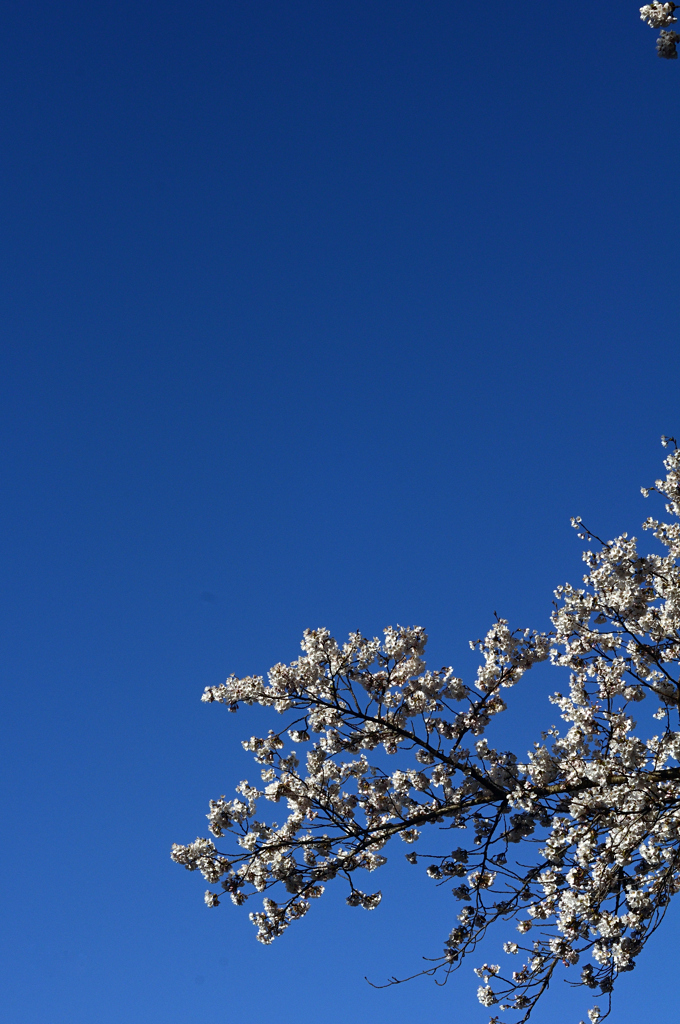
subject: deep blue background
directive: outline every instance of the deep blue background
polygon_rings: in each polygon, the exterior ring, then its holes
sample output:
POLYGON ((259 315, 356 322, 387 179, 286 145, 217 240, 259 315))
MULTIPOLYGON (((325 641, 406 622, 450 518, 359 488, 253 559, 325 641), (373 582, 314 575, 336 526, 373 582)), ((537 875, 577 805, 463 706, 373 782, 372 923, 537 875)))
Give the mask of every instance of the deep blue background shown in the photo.
MULTIPOLYGON (((305 626, 375 633, 388 624, 425 624, 434 662, 474 671, 467 641, 485 632, 496 610, 517 625, 546 626, 554 586, 583 572, 571 514, 609 536, 636 526, 653 509, 638 494, 660 472, 659 434, 680 431, 677 206, 679 66, 655 58, 653 33, 639 21, 635 4, 482 4, 326 0, 104 3, 25 1, 0 8, 0 279, 2 310, 1 486, 3 735, 6 802, 2 806, 5 902, 2 954, 7 1019, 18 1024, 178 1024, 188 1019, 276 1019, 280 1024, 486 1020, 470 970, 443 991, 425 981, 380 993, 366 986, 438 952, 457 906, 396 854, 382 884, 387 896, 375 914, 347 910, 333 894, 273 948, 259 947, 244 910, 203 908, 203 882, 170 863, 169 844, 205 834, 206 803, 252 772, 238 744, 257 720, 199 703, 203 686, 296 657, 305 626)), ((662 986, 680 933, 676 918, 621 988, 616 1021, 670 1014, 676 993, 662 986)), ((544 695, 557 684, 549 675, 515 692, 518 748, 553 718, 544 695)), ((536 1021, 576 1022, 590 1003, 571 1004, 563 985, 536 1021)))

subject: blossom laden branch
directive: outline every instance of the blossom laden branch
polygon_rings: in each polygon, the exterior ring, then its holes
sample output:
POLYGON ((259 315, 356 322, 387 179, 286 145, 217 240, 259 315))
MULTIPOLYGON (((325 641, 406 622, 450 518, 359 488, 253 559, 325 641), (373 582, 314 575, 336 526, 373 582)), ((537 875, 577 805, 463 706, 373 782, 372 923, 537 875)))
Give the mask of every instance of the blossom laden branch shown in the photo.
POLYGON ((494 928, 506 929, 503 951, 516 969, 486 963, 477 968, 480 1003, 525 1022, 558 974, 581 964, 577 985, 600 992, 608 1006, 589 1010, 591 1023, 606 1017, 617 976, 630 971, 680 885, 680 455, 672 438, 663 441, 673 448, 665 461, 666 476, 642 493, 659 492, 666 500, 668 523, 649 517, 642 526, 657 540, 661 553, 642 555, 633 536, 600 541, 576 518, 572 524, 590 545, 582 587, 558 587, 551 632, 513 631, 502 618, 473 646, 482 658, 474 685, 469 687, 448 667, 432 671, 425 664, 426 635, 422 627, 387 629, 382 640, 354 633, 340 646, 325 629, 306 631, 298 660, 274 666, 267 677, 234 678, 206 690, 202 700, 236 709, 253 704, 283 717, 281 728, 243 742, 260 767, 257 786, 242 780, 236 798, 211 800, 208 818, 212 837, 173 847, 172 859, 207 879, 206 905, 216 908, 225 894, 238 906, 260 893, 263 907, 250 913, 260 942, 271 943, 338 879, 347 886, 347 904, 372 911, 381 901, 381 891, 358 881, 360 871, 374 872, 385 863, 389 845, 398 838, 409 846, 405 859, 414 866, 424 863, 429 877, 439 886, 448 886, 459 908, 440 952, 419 973, 447 978, 494 928), (506 709, 508 693, 536 663, 546 662, 569 673, 569 691, 550 696, 566 727, 550 727, 525 757, 491 746, 485 733, 506 709), (420 853, 418 844, 423 833, 439 837, 439 853, 420 853), (273 803, 287 808, 282 824, 272 820, 266 808, 273 803), (212 839, 228 842, 220 852, 212 839))

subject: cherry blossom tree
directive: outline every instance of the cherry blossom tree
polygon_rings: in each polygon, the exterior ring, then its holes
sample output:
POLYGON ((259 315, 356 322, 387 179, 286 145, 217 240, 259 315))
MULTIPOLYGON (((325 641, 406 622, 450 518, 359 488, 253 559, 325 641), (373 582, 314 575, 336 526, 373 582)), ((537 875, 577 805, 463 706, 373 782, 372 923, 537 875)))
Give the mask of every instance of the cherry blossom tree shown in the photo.
POLYGON ((649 489, 665 496, 668 522, 648 517, 642 527, 656 539, 657 553, 640 554, 635 536, 601 541, 577 519, 572 522, 587 545, 583 585, 558 587, 550 632, 513 631, 502 617, 472 646, 481 656, 476 680, 469 686, 449 668, 426 669, 424 657, 427 638, 423 628, 387 628, 382 639, 353 634, 340 646, 325 629, 305 631, 300 659, 273 667, 267 677, 231 678, 204 691, 203 701, 223 703, 234 713, 241 704, 258 705, 284 722, 242 743, 259 764, 259 783, 240 782, 235 799, 212 799, 208 816, 212 837, 173 847, 172 859, 207 879, 206 905, 216 908, 225 894, 238 906, 260 893, 264 903, 250 914, 260 941, 269 944, 305 913, 330 883, 346 885, 348 905, 371 910, 381 902, 380 891, 358 879, 381 868, 395 839, 408 845, 407 862, 453 892, 452 929, 421 973, 445 980, 482 941, 498 932, 506 962, 477 965, 479 1001, 514 1022, 525 1022, 557 976, 601 994, 586 1015, 593 1024, 611 1012, 611 994, 619 974, 630 971, 680 887, 680 456, 674 439, 664 438, 666 476, 649 489), (510 692, 532 666, 543 661, 554 667, 557 682, 570 677, 568 695, 557 691, 549 698, 565 724, 544 731, 527 757, 491 746, 484 732, 505 711, 510 692), (277 825, 265 811, 268 804, 284 805, 285 821, 277 825), (426 834, 439 855, 419 853, 419 839, 426 834))
POLYGON ((640 8, 640 16, 650 27, 661 30, 656 43, 658 56, 667 59, 678 59, 677 44, 680 40, 680 35, 669 27, 679 20, 674 15, 679 6, 672 2, 664 3, 654 0, 640 8))

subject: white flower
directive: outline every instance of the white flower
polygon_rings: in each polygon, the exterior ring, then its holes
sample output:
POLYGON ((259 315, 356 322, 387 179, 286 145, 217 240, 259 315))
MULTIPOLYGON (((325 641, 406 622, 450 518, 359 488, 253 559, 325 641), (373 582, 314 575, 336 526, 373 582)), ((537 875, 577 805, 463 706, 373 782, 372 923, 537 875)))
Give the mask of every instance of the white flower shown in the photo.
POLYGON ((485 1007, 489 1007, 498 1002, 498 1001, 492 989, 487 985, 483 986, 479 986, 477 990, 477 997, 480 1003, 485 1007))
POLYGON ((678 19, 673 15, 676 8, 675 4, 671 2, 665 3, 655 1, 640 8, 640 18, 653 28, 666 28, 678 19))
POLYGON ((680 42, 680 35, 674 31, 666 31, 662 30, 657 41, 656 46, 658 55, 665 59, 677 59, 678 55, 677 48, 677 43, 680 42))

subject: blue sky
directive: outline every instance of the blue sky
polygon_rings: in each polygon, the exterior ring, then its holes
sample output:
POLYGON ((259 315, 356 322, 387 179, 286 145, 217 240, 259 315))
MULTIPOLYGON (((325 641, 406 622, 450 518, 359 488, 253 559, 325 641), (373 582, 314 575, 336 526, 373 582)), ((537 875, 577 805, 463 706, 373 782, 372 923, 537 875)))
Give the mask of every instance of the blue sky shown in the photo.
MULTIPOLYGON (((2 301, 1 474, 4 879, 3 988, 12 1024, 178 1024, 190 1015, 229 1024, 246 1014, 287 1024, 485 1019, 470 971, 443 990, 426 981, 378 992, 364 982, 407 971, 448 932, 455 907, 396 854, 385 872, 383 905, 373 914, 348 909, 333 894, 273 948, 258 947, 246 913, 202 906, 203 884, 169 862, 169 846, 205 833, 207 799, 232 790, 250 764, 238 745, 257 719, 199 703, 202 687, 296 657, 303 628, 324 625, 337 634, 416 622, 428 628, 432 663, 474 671, 467 641, 485 632, 496 610, 515 625, 545 627, 554 586, 583 572, 570 514, 608 536, 636 527, 651 510, 638 491, 660 472, 660 434, 680 432, 677 227, 672 186, 680 158, 678 66, 655 58, 654 33, 639 22, 635 5, 483 5, 448 2, 118 2, 26 2, 2 8, 0 27, 0 285, 2 301)), ((633 976, 623 979, 616 1021, 663 1015, 673 995, 662 987, 680 931, 677 913, 633 976)), ((550 720, 551 677, 515 690, 514 735, 520 745, 550 720)), ((560 988, 536 1021, 576 1022, 586 1007, 560 988)))

